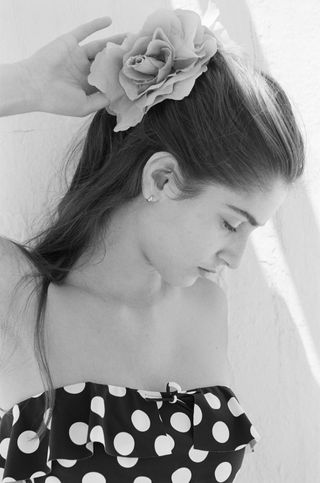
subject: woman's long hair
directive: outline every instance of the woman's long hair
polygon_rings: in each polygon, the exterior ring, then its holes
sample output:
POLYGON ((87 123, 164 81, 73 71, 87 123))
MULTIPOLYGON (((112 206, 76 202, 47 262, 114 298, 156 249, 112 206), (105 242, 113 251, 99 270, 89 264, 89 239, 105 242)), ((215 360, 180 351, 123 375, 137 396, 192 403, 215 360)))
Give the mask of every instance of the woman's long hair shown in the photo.
MULTIPOLYGON (((143 169, 150 156, 159 151, 165 151, 175 156, 181 173, 173 173, 180 194, 176 201, 198 196, 209 184, 219 184, 238 191, 249 192, 256 189, 267 190, 278 177, 290 186, 303 174, 305 156, 303 139, 289 101, 281 86, 269 75, 257 67, 247 58, 219 50, 208 64, 208 70, 196 79, 194 87, 188 96, 178 101, 168 99, 157 104, 148 111, 140 123, 124 132, 112 132, 117 120, 103 108, 94 114, 84 139, 80 139, 81 150, 75 171, 67 190, 57 206, 49 226, 25 243, 15 243, 27 258, 31 269, 17 283, 11 300, 10 311, 17 289, 28 280, 33 287, 28 300, 36 292, 37 312, 34 333, 34 349, 42 380, 47 382, 45 394, 45 411, 51 415, 55 401, 55 391, 47 362, 44 340, 45 313, 49 283, 61 285, 79 258, 102 241, 112 212, 124 203, 141 195, 141 181, 143 169)), ((41 439, 45 433, 47 421, 43 420, 36 433, 41 439)))

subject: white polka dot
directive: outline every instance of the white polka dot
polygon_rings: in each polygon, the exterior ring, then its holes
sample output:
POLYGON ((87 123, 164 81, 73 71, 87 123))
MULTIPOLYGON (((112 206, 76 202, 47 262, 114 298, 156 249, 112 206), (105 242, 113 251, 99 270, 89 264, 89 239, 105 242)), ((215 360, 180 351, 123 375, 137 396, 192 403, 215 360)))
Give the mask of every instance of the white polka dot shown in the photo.
POLYGON ((105 483, 106 481, 105 477, 100 473, 96 472, 88 472, 82 479, 82 483, 105 483))
POLYGON ((217 467, 215 471, 215 477, 217 481, 217 482, 221 483, 226 481, 229 477, 232 471, 232 467, 230 463, 228 462, 221 462, 217 467))
POLYGON ((39 393, 31 396, 31 398, 35 398, 35 399, 39 397, 44 393, 42 392, 39 393))
POLYGON ((180 432, 186 432, 190 429, 191 425, 191 421, 189 416, 182 412, 175 412, 170 418, 170 423, 172 427, 176 430, 180 432))
POLYGON ((139 476, 133 480, 133 483, 152 483, 152 480, 150 478, 143 476, 139 476))
POLYGON ((80 393, 84 390, 85 386, 85 382, 79 382, 81 383, 77 383, 69 385, 64 386, 63 390, 64 389, 67 392, 71 394, 76 394, 80 393))
MULTIPOLYGON (((155 399, 156 398, 161 398, 161 394, 160 391, 150 391, 142 390, 138 389, 137 391, 144 399, 147 398, 155 399)), ((161 402, 162 404, 162 401, 158 401, 156 402, 161 402)))
POLYGON ((34 478, 42 476, 45 476, 46 474, 46 473, 42 471, 38 471, 34 473, 28 478, 34 478))
POLYGON ((144 411, 140 410, 136 410, 132 413, 131 418, 131 420, 134 426, 138 431, 143 431, 141 432, 147 431, 150 427, 150 419, 149 417, 144 411))
POLYGON ((237 417, 245 412, 244 411, 244 410, 236 399, 235 397, 231 397, 227 403, 230 411, 233 415, 233 416, 237 417))
POLYGON ((87 437, 88 428, 88 424, 83 422, 75 422, 77 423, 73 423, 69 429, 69 435, 72 442, 78 445, 82 445, 86 443, 87 437))
POLYGON ((90 437, 91 441, 98 442, 105 444, 105 440, 102 426, 98 425, 94 426, 96 427, 93 427, 90 433, 90 437))
POLYGON ((126 468, 130 468, 134 466, 138 462, 138 458, 136 457, 124 457, 118 456, 120 457, 117 457, 118 464, 122 467, 126 468))
POLYGON ((113 443, 116 450, 120 454, 125 456, 129 455, 133 451, 135 443, 134 439, 129 433, 125 432, 119 432, 115 437, 113 443))
POLYGON ((4 468, 0 468, 0 478, 3 478, 4 468))
POLYGON ((195 450, 194 445, 192 445, 189 451, 189 457, 192 461, 197 463, 201 462, 205 460, 209 452, 204 450, 196 449, 195 450))
POLYGON ((33 431, 29 430, 28 430, 21 433, 17 440, 17 445, 20 450, 21 451, 25 453, 32 453, 36 451, 38 449, 40 442, 38 435, 33 431), (31 440, 32 437, 35 437, 35 439, 31 440))
POLYGON ((235 450, 239 450, 247 446, 247 444, 243 444, 238 446, 235 448, 235 450))
POLYGON ((193 421, 193 425, 197 425, 201 422, 202 418, 202 412, 200 407, 196 404, 194 404, 193 421))
POLYGON ((5 459, 7 458, 7 454, 10 441, 10 438, 8 437, 2 440, 0 444, 0 455, 5 459))
POLYGON ((45 479, 45 483, 61 483, 61 480, 58 478, 54 476, 49 476, 45 479))
POLYGON ((105 413, 105 406, 104 399, 100 396, 96 396, 92 398, 90 407, 92 411, 99 415, 102 419, 104 417, 105 413))
POLYGON ((183 467, 178 469, 172 474, 171 479, 172 483, 189 483, 191 480, 192 475, 191 470, 185 467, 183 467))
POLYGON ((123 397, 126 395, 126 391, 127 392, 125 387, 110 385, 108 385, 109 393, 114 396, 119 397, 123 397))
POLYGON ((18 405, 17 404, 15 405, 14 406, 12 410, 13 417, 13 421, 12 425, 13 425, 18 421, 20 414, 20 410, 18 405))
POLYGON ((45 412, 43 416, 43 419, 46 424, 47 424, 47 427, 50 431, 51 427, 52 417, 49 416, 53 413, 52 412, 49 407, 45 412), (47 420, 48 417, 48 422, 47 420))
POLYGON ((76 464, 77 460, 60 459, 57 459, 58 463, 62 466, 68 468, 74 466, 76 464))
MULTIPOLYGON (((151 391, 141 390, 137 390, 138 393, 145 399, 151 397, 149 398, 154 399, 155 404, 156 403, 158 409, 160 409, 163 405, 163 401, 161 400, 157 401, 155 400, 156 398, 160 398, 162 397, 160 391, 151 391)), ((149 400, 148 401, 149 403, 149 400)))
POLYGON ((139 389, 138 388, 137 392, 139 395, 145 399, 147 395, 147 391, 146 391, 139 389))
POLYGON ((160 456, 170 454, 172 453, 172 450, 176 444, 171 436, 167 434, 168 435, 161 435, 156 438, 154 445, 155 451, 159 457, 160 456))
POLYGON ((2 482, 2 483, 6 483, 17 482, 17 480, 11 477, 8 476, 4 478, 2 482))
POLYGON ((222 443, 226 442, 229 438, 230 434, 228 426, 222 421, 217 421, 213 426, 212 430, 212 434, 216 441, 222 443))
POLYGON ((211 393, 207 393, 204 395, 209 405, 214 409, 219 409, 221 406, 221 402, 219 398, 215 395, 211 393))

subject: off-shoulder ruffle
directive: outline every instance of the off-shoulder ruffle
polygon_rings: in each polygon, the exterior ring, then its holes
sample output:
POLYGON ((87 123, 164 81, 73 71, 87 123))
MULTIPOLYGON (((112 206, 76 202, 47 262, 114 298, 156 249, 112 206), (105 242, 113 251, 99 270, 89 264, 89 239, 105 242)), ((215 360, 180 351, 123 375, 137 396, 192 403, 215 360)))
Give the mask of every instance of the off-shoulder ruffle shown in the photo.
POLYGON ((211 452, 224 452, 235 451, 245 448, 245 453, 254 451, 255 444, 260 440, 260 436, 245 413, 233 391, 228 386, 215 386, 192 389, 187 391, 179 390, 168 395, 168 384, 166 392, 148 391, 118 386, 100 384, 88 381, 57 388, 55 406, 44 437, 41 443, 35 432, 45 415, 44 410, 45 396, 44 392, 29 398, 15 405, 3 415, 0 424, 0 475, 4 483, 23 479, 33 481, 38 477, 50 474, 53 460, 79 460, 90 457, 94 454, 94 442, 102 443, 106 454, 117 457, 156 458, 166 455, 172 454, 172 438, 167 432, 160 410, 163 404, 173 404, 177 412, 181 406, 188 409, 192 431, 194 449, 205 450, 211 452), (34 441, 30 440, 31 436, 36 436, 34 441))

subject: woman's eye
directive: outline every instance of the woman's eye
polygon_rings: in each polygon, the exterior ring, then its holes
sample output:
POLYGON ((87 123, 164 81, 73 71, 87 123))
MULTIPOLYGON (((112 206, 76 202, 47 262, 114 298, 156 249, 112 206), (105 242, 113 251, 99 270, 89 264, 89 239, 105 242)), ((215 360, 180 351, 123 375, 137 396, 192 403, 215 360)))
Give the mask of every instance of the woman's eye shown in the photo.
POLYGON ((233 227, 225 220, 223 220, 223 224, 226 228, 228 231, 233 232, 237 232, 237 229, 233 227))

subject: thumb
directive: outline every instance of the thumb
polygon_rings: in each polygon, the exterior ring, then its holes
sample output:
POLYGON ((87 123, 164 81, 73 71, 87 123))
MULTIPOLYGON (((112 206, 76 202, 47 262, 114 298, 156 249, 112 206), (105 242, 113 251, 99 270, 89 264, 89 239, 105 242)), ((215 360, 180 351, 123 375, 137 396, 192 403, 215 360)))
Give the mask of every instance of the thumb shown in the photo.
POLYGON ((96 92, 94 93, 86 96, 86 102, 84 110, 86 114, 85 115, 89 114, 105 107, 108 105, 108 100, 105 95, 100 92, 96 92))

